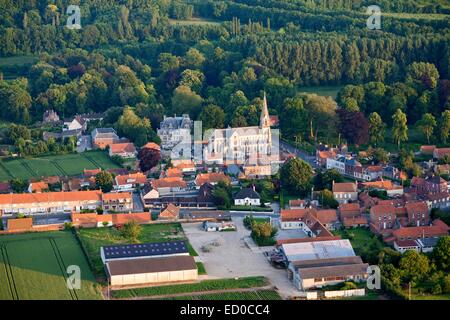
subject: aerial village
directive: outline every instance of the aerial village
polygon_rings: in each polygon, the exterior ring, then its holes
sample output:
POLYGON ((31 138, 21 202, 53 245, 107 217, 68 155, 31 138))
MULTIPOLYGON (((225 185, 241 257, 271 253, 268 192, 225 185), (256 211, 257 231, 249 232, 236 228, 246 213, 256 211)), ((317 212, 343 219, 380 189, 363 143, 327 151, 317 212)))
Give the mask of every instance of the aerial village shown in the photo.
POLYGON ((95 169, 85 169, 82 174, 71 176, 44 176, 39 179, 31 179, 22 193, 14 192, 10 182, 1 183, 0 207, 1 235, 73 229, 82 234, 96 229, 131 230, 129 241, 87 247, 87 253, 98 272, 105 272, 107 285, 120 298, 120 289, 148 287, 180 283, 194 283, 209 279, 261 277, 268 280, 260 287, 284 299, 313 299, 367 295, 366 281, 370 275, 368 267, 375 262, 369 247, 375 246, 375 255, 389 247, 386 255, 401 254, 409 250, 424 253, 432 252, 441 237, 448 236, 450 227, 434 213, 450 209, 450 184, 439 175, 449 173, 449 164, 440 164, 442 159, 450 157, 450 149, 440 149, 434 146, 422 146, 416 154, 426 156, 419 175, 407 181, 407 175, 390 163, 375 165, 366 152, 351 153, 345 145, 334 146, 318 145, 314 153, 307 153, 275 137, 278 119, 269 115, 266 96, 264 97, 259 127, 215 129, 209 137, 200 141, 201 158, 192 157, 196 142, 191 140, 194 124, 188 115, 164 117, 157 132, 161 144, 150 142, 138 148, 125 137, 120 137, 113 128, 87 126, 91 122, 102 120, 102 114, 86 114, 62 121, 54 110, 44 113, 43 123, 63 128, 61 132, 44 132, 43 140, 76 137, 78 153, 102 150, 112 159, 122 159, 120 168, 104 170, 101 165, 95 169), (284 166, 299 159, 306 163, 327 188, 321 191, 312 186, 311 191, 302 195, 284 191, 281 178, 284 166), (160 237, 149 236, 145 241, 138 241, 139 227, 161 227, 160 237), (265 164, 259 161, 262 156, 266 157, 265 164), (179 150, 188 150, 183 156, 179 150))

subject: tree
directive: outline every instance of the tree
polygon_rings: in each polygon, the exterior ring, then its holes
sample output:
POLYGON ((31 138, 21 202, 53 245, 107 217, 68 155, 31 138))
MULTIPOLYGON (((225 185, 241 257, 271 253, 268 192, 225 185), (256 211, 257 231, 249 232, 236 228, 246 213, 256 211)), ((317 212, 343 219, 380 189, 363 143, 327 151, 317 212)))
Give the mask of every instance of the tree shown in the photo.
POLYGON ((187 52, 185 56, 185 63, 188 68, 199 69, 201 68, 206 59, 205 58, 203 54, 196 49, 192 48, 187 51, 187 52))
POLYGON ((184 113, 190 114, 191 118, 196 118, 199 112, 203 101, 201 97, 186 86, 180 86, 175 89, 171 102, 172 102, 172 111, 178 114, 186 114, 184 113))
POLYGON ((439 78, 439 72, 434 64, 422 62, 414 62, 408 67, 407 74, 407 78, 416 83, 424 86, 429 89, 435 89, 437 85, 439 78))
POLYGON ((215 105, 207 105, 202 111, 199 116, 199 118, 202 122, 203 130, 211 129, 216 128, 218 129, 223 128, 225 119, 225 113, 222 108, 219 107, 215 105))
POLYGON ((132 243, 136 243, 138 242, 138 238, 141 232, 142 228, 135 220, 132 220, 132 221, 125 223, 121 229, 121 236, 127 239, 132 243))
POLYGON ((319 201, 322 206, 326 208, 337 209, 339 205, 338 201, 334 198, 333 194, 334 193, 327 189, 321 191, 319 201))
POLYGON ((142 172, 146 172, 157 166, 157 165, 161 159, 161 155, 160 150, 153 148, 141 148, 141 149, 138 153, 139 165, 142 172))
POLYGON ((418 128, 424 135, 427 139, 427 142, 430 143, 430 139, 437 124, 435 117, 431 114, 429 113, 425 113, 422 118, 417 124, 418 128))
POLYGON ((398 148, 400 148, 400 146, 401 142, 409 140, 408 139, 408 135, 407 118, 405 113, 404 113, 399 109, 397 109, 396 113, 392 116, 393 122, 392 134, 395 141, 397 142, 398 148))
POLYGON ((358 145, 367 143, 369 139, 369 134, 368 136, 369 128, 368 122, 367 120, 362 112, 358 112, 348 111, 345 109, 341 109, 337 111, 340 121, 339 127, 340 131, 347 140, 350 143, 358 145))
POLYGON ((109 172, 105 171, 101 171, 96 175, 95 179, 97 188, 101 189, 103 191, 102 192, 106 193, 110 192, 113 188, 113 175, 109 172))
POLYGON ((181 73, 181 78, 179 82, 179 85, 189 87, 193 92, 200 93, 200 92, 202 88, 205 77, 203 73, 197 70, 193 70, 187 69, 181 73))
POLYGON ((416 282, 422 279, 429 271, 430 267, 428 258, 424 255, 417 252, 413 250, 407 250, 403 255, 399 262, 399 266, 403 273, 403 277, 407 282, 411 281, 416 282))
POLYGON ((442 270, 446 272, 450 272, 450 236, 446 236, 440 238, 436 246, 433 251, 432 255, 435 262, 438 267, 442 270))
POLYGON ((280 175, 282 184, 292 192, 294 193, 297 192, 304 196, 310 192, 312 183, 313 170, 309 164, 302 160, 298 158, 294 158, 289 160, 282 166, 280 175))
POLYGON ((370 142, 374 144, 376 146, 384 142, 385 134, 385 130, 386 126, 377 112, 374 112, 370 114, 368 121, 369 130, 370 142))
POLYGON ((441 140, 445 145, 447 142, 448 138, 450 134, 450 110, 447 110, 442 113, 440 124, 440 136, 441 140))
POLYGON ((11 187, 15 194, 16 193, 23 193, 27 191, 29 184, 27 180, 17 178, 10 181, 10 183, 11 187))
POLYGON ((319 171, 314 178, 314 185, 316 190, 331 189, 332 187, 332 183, 334 182, 339 183, 344 181, 342 174, 337 170, 335 169, 332 169, 328 170, 324 171, 326 172, 319 171))
POLYGON ((214 196, 214 201, 217 206, 229 209, 231 207, 232 203, 231 187, 226 183, 222 181, 220 181, 214 188, 212 192, 213 198, 214 196))
POLYGON ((380 148, 369 148, 368 153, 369 156, 373 157, 374 162, 378 164, 378 163, 387 164, 389 161, 389 155, 384 149, 380 148))

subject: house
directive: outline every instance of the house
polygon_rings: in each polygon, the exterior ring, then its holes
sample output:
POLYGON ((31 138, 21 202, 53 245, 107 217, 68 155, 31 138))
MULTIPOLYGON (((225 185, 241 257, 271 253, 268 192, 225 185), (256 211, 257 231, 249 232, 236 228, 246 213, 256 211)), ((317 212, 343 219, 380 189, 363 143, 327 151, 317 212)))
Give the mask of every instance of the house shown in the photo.
POLYGON ((444 158, 445 156, 450 157, 450 148, 435 148, 433 152, 433 156, 435 159, 439 159, 439 160, 444 158))
POLYGON ((289 208, 292 209, 304 209, 306 206, 306 200, 298 199, 291 199, 293 200, 289 200, 289 208))
POLYGON ((49 191, 49 187, 47 183, 43 181, 35 181, 37 182, 32 182, 29 184, 28 191, 30 193, 40 193, 49 191))
POLYGON ((61 120, 60 119, 57 113, 53 110, 46 110, 43 115, 43 122, 46 123, 57 123, 61 120))
POLYGON ((439 175, 444 174, 450 174, 450 164, 444 164, 440 165, 438 164, 434 166, 434 172, 439 175))
POLYGON ((43 140, 47 142, 51 139, 53 139, 59 141, 63 141, 69 138, 74 137, 78 140, 82 135, 82 131, 81 129, 78 129, 74 130, 67 130, 60 132, 46 132, 48 131, 43 132, 43 140))
POLYGON ((243 168, 243 172, 244 176, 248 179, 258 179, 268 177, 273 175, 272 165, 270 164, 266 164, 268 165, 244 165, 243 168))
POLYGON ((411 181, 411 189, 417 193, 420 194, 446 193, 448 190, 448 182, 439 176, 434 176, 432 177, 428 177, 424 179, 419 177, 413 177, 411 181))
POLYGON ((93 191, 58 192, 36 193, 12 194, 0 194, 0 214, 33 214, 46 213, 50 214, 55 213, 71 212, 75 211, 78 212, 82 210, 93 210, 102 205, 102 192, 98 190, 93 191))
POLYGON ((332 209, 328 209, 330 210, 315 210, 313 213, 317 220, 329 230, 336 230, 338 226, 339 222, 336 210, 332 209))
POLYGON ((436 193, 434 194, 429 194, 425 196, 428 206, 432 208, 436 208, 445 209, 450 207, 450 193, 436 193))
POLYGON ((178 220, 180 211, 179 207, 176 206, 172 204, 169 204, 165 209, 160 212, 158 219, 161 220, 178 220))
POLYGON ((77 115, 71 120, 67 120, 64 122, 64 126, 63 131, 69 130, 79 130, 83 132, 86 131, 87 127, 87 122, 84 118, 79 115, 77 115))
POLYGON ((88 227, 86 228, 102 227, 119 226, 131 221, 134 221, 140 224, 148 223, 151 219, 151 214, 148 212, 139 213, 113 214, 104 214, 100 215, 95 213, 78 213, 72 212, 71 216, 72 224, 75 226, 88 227))
POLYGON ((411 203, 406 203, 405 207, 407 212, 409 225, 420 227, 418 226, 425 226, 429 224, 429 211, 430 211, 426 202, 409 202, 411 203))
POLYGON ((331 232, 318 220, 317 216, 319 216, 315 208, 307 208, 305 209, 281 210, 280 219, 280 226, 282 230, 291 229, 300 229, 304 232, 310 237, 321 237, 332 236, 331 232))
POLYGON ((217 172, 213 172, 209 173, 202 173, 198 174, 195 180, 195 183, 197 187, 199 187, 205 183, 209 183, 214 186, 215 185, 221 181, 223 181, 227 183, 231 183, 231 178, 223 173, 222 172, 216 173, 217 172))
POLYGON ((396 211, 395 207, 391 204, 387 205, 377 205, 373 206, 370 210, 370 221, 371 225, 375 230, 375 232, 379 232, 382 230, 391 229, 395 227, 397 215, 396 217, 396 211))
POLYGON ((356 216, 352 217, 345 217, 341 220, 344 227, 347 228, 367 227, 369 226, 369 222, 367 218, 363 216, 356 216))
POLYGON ((358 198, 358 194, 357 187, 356 183, 337 183, 333 182, 332 189, 334 198, 340 203, 347 203, 356 201, 358 198))
POLYGON ((418 241, 414 240, 407 239, 405 240, 395 240, 394 243, 394 249, 402 254, 408 250, 413 250, 417 252, 419 252, 421 251, 420 246, 417 242, 418 241))
POLYGON ((433 155, 434 151, 436 148, 436 146, 434 145, 424 145, 420 147, 420 153, 424 155, 433 155))
POLYGON ((169 194, 173 194, 175 192, 181 191, 186 189, 187 187, 187 183, 180 177, 172 177, 168 178, 162 178, 151 181, 151 186, 159 192, 159 195, 169 194))
POLYGON ((141 149, 151 149, 159 151, 161 150, 161 147, 157 144, 153 142, 148 142, 148 143, 141 147, 141 149))
POLYGON ((341 220, 344 218, 350 218, 359 217, 361 214, 361 209, 359 203, 349 203, 345 204, 343 203, 339 205, 338 209, 341 220))
POLYGON ((369 177, 371 181, 374 180, 381 178, 382 178, 383 174, 383 167, 381 166, 377 166, 371 165, 373 166, 368 166, 365 168, 365 174, 369 177))
POLYGON ((428 253, 433 251, 437 244, 439 240, 438 236, 433 238, 421 238, 416 240, 420 247, 420 251, 424 253, 428 253))
POLYGON ((403 186, 398 185, 394 184, 391 180, 380 180, 378 181, 368 182, 364 182, 360 184, 361 189, 374 190, 381 190, 386 191, 389 197, 402 196, 404 192, 403 186))
POLYGON ((191 175, 196 173, 196 166, 193 161, 188 163, 181 163, 176 166, 177 169, 182 170, 180 171, 184 174, 182 175, 191 175))
POLYGON ((95 150, 96 149, 106 149, 106 147, 116 143, 120 143, 120 139, 116 132, 113 128, 96 128, 91 132, 92 144, 95 150))
POLYGON ((109 155, 110 157, 115 156, 119 156, 122 158, 134 158, 137 156, 137 152, 135 147, 133 143, 114 143, 116 144, 111 144, 109 147, 109 155))
POLYGON ((440 225, 431 225, 433 226, 409 227, 404 227, 394 230, 393 233, 394 240, 415 240, 423 238, 432 238, 439 237, 448 236, 449 226, 444 227, 440 225))
POLYGON ((234 203, 235 205, 254 206, 259 206, 261 203, 261 198, 258 192, 256 192, 254 187, 252 188, 244 188, 240 190, 235 194, 234 199, 234 203))
POLYGON ((185 142, 191 141, 191 130, 193 125, 193 121, 189 119, 189 115, 185 114, 180 117, 175 116, 173 117, 166 117, 165 115, 163 120, 160 124, 160 128, 156 131, 161 140, 161 145, 162 149, 166 150, 170 150, 180 143, 185 142))
POLYGON ((316 150, 316 161, 319 166, 325 167, 327 164, 327 159, 334 159, 337 155, 337 153, 335 149, 321 150, 317 149, 319 150, 316 150))
POLYGON ((131 193, 127 192, 121 193, 111 193, 103 194, 102 199, 102 207, 105 212, 124 212, 128 211, 129 212, 133 210, 133 198, 131 193))
POLYGON ((179 177, 180 179, 183 175, 182 171, 180 169, 176 168, 169 168, 164 172, 164 176, 170 178, 175 177, 179 177))
POLYGON ((83 172, 83 178, 89 178, 94 177, 98 174, 102 172, 102 169, 100 168, 96 169, 84 169, 83 172))
POLYGON ((147 181, 147 176, 141 172, 136 172, 138 173, 132 173, 124 175, 117 175, 115 178, 114 189, 118 192, 129 191, 133 191, 137 188, 143 187, 147 181))

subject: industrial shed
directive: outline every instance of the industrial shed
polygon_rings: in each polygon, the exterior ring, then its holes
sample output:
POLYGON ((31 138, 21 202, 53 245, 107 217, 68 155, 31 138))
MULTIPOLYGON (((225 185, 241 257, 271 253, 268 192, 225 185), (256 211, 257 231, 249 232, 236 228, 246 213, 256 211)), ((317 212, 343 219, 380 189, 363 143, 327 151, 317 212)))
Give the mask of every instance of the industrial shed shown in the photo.
POLYGON ((101 247, 100 252, 103 263, 115 260, 142 259, 153 257, 154 258, 168 256, 188 256, 189 254, 186 242, 182 240, 180 241, 175 241, 151 243, 135 244, 115 245, 105 246, 101 247))
POLYGON ((148 284, 159 284, 172 282, 195 281, 198 277, 198 270, 194 258, 190 256, 170 256, 168 257, 139 259, 117 260, 111 261, 106 263, 106 269, 109 282, 111 286, 128 286, 148 284))

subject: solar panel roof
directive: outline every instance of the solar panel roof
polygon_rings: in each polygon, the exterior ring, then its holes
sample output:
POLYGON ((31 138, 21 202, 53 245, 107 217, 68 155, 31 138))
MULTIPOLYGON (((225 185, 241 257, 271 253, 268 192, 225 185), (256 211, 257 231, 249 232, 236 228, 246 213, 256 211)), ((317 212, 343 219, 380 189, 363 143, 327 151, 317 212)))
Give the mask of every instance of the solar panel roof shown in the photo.
POLYGON ((136 244, 114 245, 102 247, 106 259, 130 258, 137 257, 153 256, 168 255, 185 253, 189 252, 185 241, 171 241, 169 242, 150 243, 136 244))

